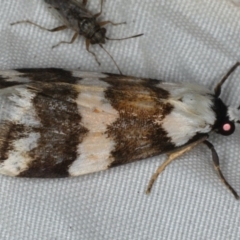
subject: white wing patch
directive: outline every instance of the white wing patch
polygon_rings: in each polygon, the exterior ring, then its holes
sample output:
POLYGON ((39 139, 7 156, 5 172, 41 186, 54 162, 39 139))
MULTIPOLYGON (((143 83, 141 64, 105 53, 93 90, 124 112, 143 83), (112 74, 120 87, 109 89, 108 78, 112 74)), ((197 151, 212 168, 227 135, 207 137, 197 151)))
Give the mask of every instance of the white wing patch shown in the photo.
POLYGON ((1 78, 5 79, 4 80, 4 81, 9 82, 13 82, 17 81, 19 83, 28 83, 32 81, 30 79, 26 77, 22 77, 20 73, 16 70, 10 70, 8 71, 1 71, 1 78))
MULTIPOLYGON (((78 148, 78 152, 80 156, 72 164, 69 169, 69 174, 72 176, 76 176, 89 173, 107 169, 112 161, 111 152, 114 148, 114 141, 105 134, 108 125, 112 124, 119 117, 119 113, 115 110, 105 98, 104 93, 105 88, 97 87, 81 87, 81 92, 78 97, 77 101, 79 108, 79 112, 82 117, 82 123, 89 131, 78 148)), ((96 85, 98 86, 101 84, 106 86, 107 88, 108 84, 101 81, 96 85)), ((99 80, 95 79, 95 84, 99 80)))
POLYGON ((213 98, 210 91, 204 87, 193 84, 174 84, 162 83, 158 85, 169 92, 170 96, 167 101, 174 107, 170 114, 165 117, 162 122, 162 126, 172 140, 172 141, 176 146, 180 146, 186 143, 193 137, 198 133, 206 133, 210 132, 214 123, 216 119, 215 114, 211 108, 213 103, 212 100, 213 98))
MULTIPOLYGON (((24 87, 20 86, 18 87, 14 86, 16 87, 11 87, 0 92, 1 104, 1 113, 0 117, 1 123, 7 122, 11 122, 15 124, 18 124, 31 127, 34 126, 40 126, 40 122, 38 120, 31 100, 36 94, 31 92, 24 87)), ((28 152, 37 146, 37 141, 41 135, 38 133, 30 132, 27 137, 23 137, 16 140, 12 143, 12 150, 9 151, 9 155, 7 159, 0 164, 0 172, 7 175, 14 176, 18 175, 27 168, 28 164, 33 160, 27 153, 28 152)), ((1 129, 1 138, 7 134, 3 132, 8 130, 6 125, 5 129, 1 129)), ((6 139, 0 139, 2 145, 6 139)), ((25 134, 27 135, 27 131, 25 134)))
POLYGON ((228 114, 230 121, 233 121, 238 122, 240 118, 239 108, 237 107, 233 108, 235 107, 228 107, 228 114))
POLYGON ((28 154, 29 151, 36 147, 37 147, 37 142, 40 136, 40 134, 39 133, 35 133, 31 132, 26 138, 21 138, 17 140, 14 141, 13 146, 14 149, 9 152, 9 154, 8 159, 1 163, 0 164, 0 170, 1 174, 3 174, 11 176, 16 176, 28 168, 28 164, 32 162, 34 160, 28 154))
POLYGON ((38 120, 31 100, 34 98, 35 94, 31 92, 23 86, 20 86, 16 87, 16 86, 4 90, 0 92, 1 104, 1 111, 0 120, 3 121, 11 121, 16 122, 20 124, 24 124, 27 126, 35 126, 40 125, 39 121, 38 120))

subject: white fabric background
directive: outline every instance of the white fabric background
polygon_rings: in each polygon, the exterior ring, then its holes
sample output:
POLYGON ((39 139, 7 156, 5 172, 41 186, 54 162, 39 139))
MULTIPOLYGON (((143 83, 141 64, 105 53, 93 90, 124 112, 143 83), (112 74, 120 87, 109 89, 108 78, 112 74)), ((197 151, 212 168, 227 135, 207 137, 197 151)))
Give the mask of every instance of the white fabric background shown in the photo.
MULTIPOLYGON (((98 173, 70 179, 20 179, 0 176, 0 239, 5 240, 26 239, 39 240, 134 239, 179 239, 240 239, 240 202, 236 200, 221 182, 213 169, 210 151, 204 146, 200 146, 170 165, 158 179, 150 196, 145 195, 144 191, 151 176, 159 165, 165 159, 164 155, 98 173)), ((240 1, 220 0, 113 0, 106 0, 104 6, 102 19, 116 21, 127 21, 127 25, 117 27, 107 26, 108 37, 122 37, 144 32, 144 37, 125 41, 108 42, 105 46, 118 63, 124 74, 161 79, 176 82, 187 81, 207 85, 211 90, 231 66, 240 59, 240 1)), ((0 0, 0 69, 44 67, 78 68, 89 71, 118 72, 109 57, 98 47, 93 48, 102 64, 99 68, 93 58, 85 49, 84 41, 81 37, 75 44, 62 46, 52 50, 51 46, 62 40, 69 40, 73 33, 69 30, 57 33, 50 33, 29 25, 9 26, 11 22, 28 19, 47 27, 54 27, 61 25, 55 15, 40 0, 0 0)), ((219 154, 223 173, 240 195, 240 163, 239 154, 240 130, 238 126, 235 135, 227 137, 213 134, 210 139, 219 154)), ((222 99, 229 104, 240 105, 240 69, 231 77, 222 95, 222 99)), ((95 12, 99 10, 99 0, 89 0, 89 8, 95 12)))

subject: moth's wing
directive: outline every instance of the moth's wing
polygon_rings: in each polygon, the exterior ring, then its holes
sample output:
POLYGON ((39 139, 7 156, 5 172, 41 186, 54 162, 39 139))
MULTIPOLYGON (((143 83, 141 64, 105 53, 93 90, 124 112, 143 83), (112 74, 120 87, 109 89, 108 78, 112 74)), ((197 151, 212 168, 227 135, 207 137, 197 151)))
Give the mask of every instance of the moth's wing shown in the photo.
POLYGON ((148 126, 151 120, 150 114, 153 110, 153 104, 146 92, 138 93, 141 88, 133 87, 129 93, 129 88, 119 89, 110 82, 118 82, 120 86, 129 80, 133 81, 133 78, 104 74, 84 73, 58 69, 22 69, 13 71, 1 71, 0 76, 0 100, 1 104, 0 125, 0 172, 12 176, 37 177, 57 177, 74 176, 106 169, 112 166, 129 162, 149 156, 161 151, 154 149, 152 141, 153 130, 148 126), (134 100, 136 95, 140 96, 134 100), (127 97, 124 103, 124 96, 127 97))
POLYGON ((169 92, 169 97, 168 102, 172 107, 171 113, 165 116, 162 126, 166 131, 176 146, 182 146, 190 141, 198 135, 206 134, 212 131, 215 122, 217 117, 214 109, 215 99, 214 95, 206 87, 191 83, 169 83, 163 82, 157 85, 169 92))
POLYGON ((70 175, 78 175, 132 162, 152 156, 171 151, 177 147, 187 144, 193 140, 196 136, 210 132, 215 121, 216 117, 212 109, 213 99, 206 88, 194 85, 182 84, 173 84, 150 79, 146 79, 110 74, 106 74, 101 76, 90 79, 83 79, 80 81, 81 87, 81 92, 78 98, 78 105, 81 113, 83 125, 89 130, 81 145, 81 150, 82 156, 75 162, 70 170, 70 175))
POLYGON ((81 119, 76 101, 78 94, 78 90, 73 84, 59 83, 42 83, 37 82, 12 86, 0 90, 1 107, 0 126, 0 171, 1 173, 13 176, 38 177, 61 177, 68 176, 68 168, 78 156, 78 146, 81 141, 87 132, 87 130, 81 123, 81 119))
POLYGON ((87 82, 96 78, 97 79, 105 78, 108 74, 90 72, 78 71, 56 68, 33 68, 29 69, 22 68, 20 69, 0 71, 0 89, 3 88, 29 83, 39 82, 44 83, 58 83, 79 84, 83 79, 87 82))
MULTIPOLYGON (((168 123, 175 124, 177 120, 176 114, 171 115, 177 104, 183 103, 183 107, 179 107, 187 116, 188 121, 192 120, 188 110, 183 110, 186 105, 185 101, 174 99, 176 94, 172 94, 168 83, 165 87, 158 85, 160 81, 109 74, 98 74, 58 69, 24 69, 6 73, 0 72, 0 95, 1 103, 0 132, 0 151, 1 157, 0 172, 13 176, 36 177, 58 177, 75 176, 107 169, 107 168, 131 162, 172 150, 177 145, 163 124, 167 118, 168 123)), ((179 136, 184 137, 186 133, 178 128, 174 134, 178 136, 177 141, 179 141, 179 136)))

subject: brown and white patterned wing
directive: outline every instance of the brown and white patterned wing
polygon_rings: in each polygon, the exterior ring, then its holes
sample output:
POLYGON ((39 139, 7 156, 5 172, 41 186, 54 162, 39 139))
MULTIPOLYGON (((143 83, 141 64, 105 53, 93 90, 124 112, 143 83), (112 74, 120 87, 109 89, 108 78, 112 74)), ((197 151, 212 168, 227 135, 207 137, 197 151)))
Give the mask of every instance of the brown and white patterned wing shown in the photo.
POLYGON ((159 138, 163 137, 164 132, 154 121, 155 116, 162 111, 168 111, 169 106, 160 106, 157 100, 157 95, 166 98, 167 94, 151 87, 151 83, 147 88, 146 83, 140 84, 142 80, 114 75, 75 72, 59 69, 22 69, 20 70, 1 72, 0 91, 1 108, 0 127, 0 172, 11 176, 34 177, 58 177, 75 176, 106 169, 113 166, 130 162, 160 153, 168 147, 172 147, 167 138, 159 145, 159 138))
MULTIPOLYGON (((0 102, 1 106, 0 119, 0 173, 12 176, 31 177, 59 177, 76 176, 107 169, 111 167, 131 162, 172 150, 177 146, 185 144, 191 137, 196 135, 196 131, 201 132, 201 128, 191 127, 192 135, 186 136, 186 132, 180 128, 175 129, 173 134, 168 123, 178 121, 179 110, 184 111, 181 115, 187 115, 184 97, 180 97, 181 101, 174 99, 174 94, 168 84, 162 85, 156 80, 135 78, 120 75, 82 72, 59 69, 21 69, 13 71, 0 71, 0 102), (175 108, 182 103, 183 107, 175 108)), ((191 115, 189 120, 183 118, 182 122, 186 125, 191 122, 191 115)))

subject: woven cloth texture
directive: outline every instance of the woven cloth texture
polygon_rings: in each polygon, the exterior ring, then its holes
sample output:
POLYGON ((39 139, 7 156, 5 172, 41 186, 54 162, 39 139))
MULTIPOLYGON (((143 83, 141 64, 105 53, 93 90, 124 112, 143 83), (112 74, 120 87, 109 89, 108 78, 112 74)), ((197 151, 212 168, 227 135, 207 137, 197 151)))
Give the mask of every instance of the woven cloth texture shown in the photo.
MULTIPOLYGON (((213 167, 210 151, 204 146, 199 146, 175 161, 160 175, 149 197, 145 193, 147 183, 156 169, 164 160, 166 156, 162 155, 102 172, 69 179, 22 179, 0 176, 0 240, 7 240, 89 240, 127 239, 136 240, 169 240, 204 239, 233 240, 240 239, 240 204, 220 181, 213 167)), ((107 25, 107 36, 114 38, 125 37, 144 32, 144 36, 124 41, 107 41, 105 47, 112 55, 124 74, 176 82, 186 81, 205 85, 212 89, 234 63, 240 60, 240 1, 221 0, 160 0, 156 1, 138 0, 105 0, 100 20, 111 20, 115 22, 127 21, 127 25, 115 26, 107 25)), ((46 5, 44 1, 34 0, 1 0, 0 17, 0 69, 48 67, 58 67, 88 71, 118 72, 111 59, 99 46, 90 46, 101 62, 100 68, 92 56, 86 51, 84 38, 80 37, 73 45, 63 45, 54 49, 50 48, 59 41, 71 39, 73 32, 69 30, 53 33, 26 24, 10 26, 12 22, 28 19, 48 28, 52 28, 61 25, 61 21, 46 5)), ((212 134, 209 139, 214 145, 220 157, 222 171, 229 182, 240 194, 240 129, 238 126, 235 133, 228 137, 212 134)), ((238 69, 224 87, 221 97, 228 105, 240 105, 240 69, 238 69)), ((96 14, 100 8, 100 0, 89 0, 88 8, 96 14)))

